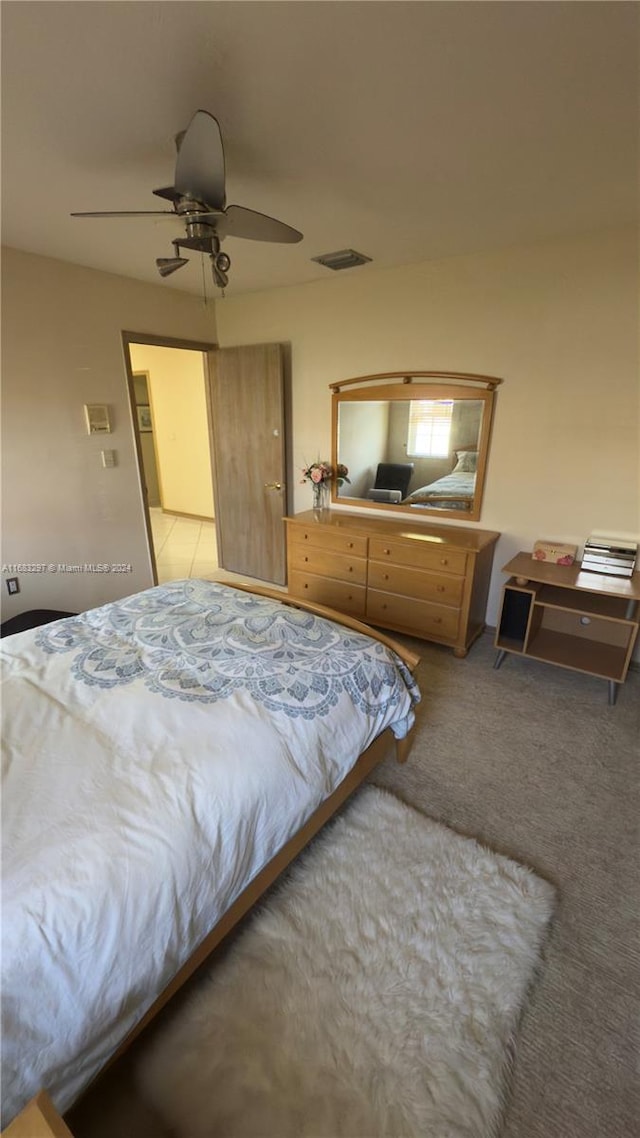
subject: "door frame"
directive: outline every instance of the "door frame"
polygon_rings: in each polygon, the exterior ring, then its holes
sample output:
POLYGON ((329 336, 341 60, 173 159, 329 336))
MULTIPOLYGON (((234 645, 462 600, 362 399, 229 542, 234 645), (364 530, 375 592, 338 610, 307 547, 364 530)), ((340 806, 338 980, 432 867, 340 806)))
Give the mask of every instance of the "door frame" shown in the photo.
MULTIPOLYGON (((121 334, 131 423, 134 437, 137 474, 150 564, 154 586, 158 584, 158 577, 150 514, 145 490, 144 473, 140 435, 137 418, 135 398, 134 376, 129 349, 129 344, 137 344, 196 351, 203 353, 203 367, 206 378, 207 360, 207 352, 219 349, 216 342, 194 341, 156 334, 140 333, 124 330, 121 334)), ((211 425, 209 422, 209 440, 211 465, 213 469, 213 456, 211 452, 211 425)), ((207 410, 209 418, 211 413, 207 393, 207 410)), ((214 499, 217 503, 217 489, 214 484, 214 499)), ((209 385, 205 382, 205 393, 209 385)))

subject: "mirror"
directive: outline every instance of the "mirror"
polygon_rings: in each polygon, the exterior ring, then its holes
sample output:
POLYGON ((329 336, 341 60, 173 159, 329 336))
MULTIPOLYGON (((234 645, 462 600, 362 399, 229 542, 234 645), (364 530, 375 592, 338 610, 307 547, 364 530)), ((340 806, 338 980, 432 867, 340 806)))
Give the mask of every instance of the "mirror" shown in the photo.
POLYGON ((332 464, 347 467, 349 481, 338 486, 332 482, 332 501, 340 504, 475 521, 480 517, 496 386, 502 382, 499 378, 459 373, 414 372, 408 373, 383 373, 332 384, 332 464))

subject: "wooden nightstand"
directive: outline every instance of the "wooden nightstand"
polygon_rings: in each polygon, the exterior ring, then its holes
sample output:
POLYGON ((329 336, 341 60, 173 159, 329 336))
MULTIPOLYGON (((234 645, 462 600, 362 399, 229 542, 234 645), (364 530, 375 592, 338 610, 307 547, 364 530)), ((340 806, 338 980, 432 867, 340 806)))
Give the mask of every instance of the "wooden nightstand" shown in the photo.
POLYGON ((509 652, 602 678, 608 681, 609 704, 615 703, 619 687, 625 680, 638 632, 640 599, 640 574, 636 573, 630 578, 608 576, 582 570, 580 565, 564 566, 538 561, 522 551, 502 569, 513 576, 505 583, 495 642, 498 652, 494 667, 499 667, 509 652))

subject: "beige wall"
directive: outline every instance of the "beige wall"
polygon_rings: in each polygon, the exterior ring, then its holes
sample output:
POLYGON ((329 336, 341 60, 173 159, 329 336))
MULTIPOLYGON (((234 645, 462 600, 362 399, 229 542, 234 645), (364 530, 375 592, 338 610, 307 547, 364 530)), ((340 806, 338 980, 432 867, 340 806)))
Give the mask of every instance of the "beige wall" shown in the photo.
POLYGON ((4 248, 2 259, 2 322, 3 564, 132 564, 131 573, 19 573, 21 594, 8 598, 3 584, 2 619, 28 609, 41 607, 77 611, 136 591, 152 584, 148 549, 142 521, 142 508, 126 382, 121 332, 126 330, 215 343, 216 337, 213 308, 204 309, 200 299, 161 285, 151 285, 4 248), (109 404, 113 429, 111 435, 90 437, 85 430, 83 405, 88 402, 109 404), (103 469, 99 455, 102 448, 116 449, 118 465, 113 469, 103 469))
MULTIPOLYGON (((577 240, 357 275, 359 270, 309 285, 223 299, 215 305, 219 337, 223 345, 285 340, 292 344, 294 498, 297 511, 310 507, 310 488, 299 484, 299 469, 311 458, 330 456, 330 381, 383 370, 431 368, 484 372, 505 377, 498 396, 481 527, 501 530, 487 618, 495 622, 504 561, 539 537, 582 543, 592 530, 639 531, 638 296, 637 245, 635 232, 611 232, 577 240)), ((131 575, 20 574, 21 595, 3 599, 3 617, 34 607, 85 608, 145 587, 151 580, 126 391, 120 334, 122 329, 215 341, 213 316, 196 297, 6 249, 3 256, 3 562, 132 563, 131 575), (83 403, 107 402, 112 410, 113 435, 90 438, 84 428, 83 403), (106 445, 118 451, 118 467, 103 470, 98 453, 106 445)))
MULTIPOLYGON (((372 402, 365 407, 358 403, 341 405, 339 451, 339 455, 349 455, 349 484, 343 484, 342 491, 343 496, 365 497, 375 478, 378 463, 386 461, 389 432, 389 405, 381 401, 372 402)), ((332 451, 328 450, 326 456, 330 460, 332 451)))
MULTIPOLYGON (((220 346, 267 341, 292 342, 294 467, 301 467, 307 455, 330 456, 330 381, 387 370, 444 369, 494 374, 505 379, 498 393, 481 528, 500 530, 487 619, 495 624, 502 575, 499 567, 519 549, 529 549, 538 537, 582 543, 593 530, 639 531, 638 286, 637 235, 628 232, 608 232, 574 241, 515 248, 489 255, 412 265, 399 269, 348 273, 301 287, 227 298, 216 306, 220 346)), ((310 491, 295 480, 295 509, 310 507, 310 491)))
POLYGON ((148 345, 132 344, 129 349, 134 370, 147 371, 162 506, 165 510, 212 518, 214 510, 203 357, 201 352, 148 345))

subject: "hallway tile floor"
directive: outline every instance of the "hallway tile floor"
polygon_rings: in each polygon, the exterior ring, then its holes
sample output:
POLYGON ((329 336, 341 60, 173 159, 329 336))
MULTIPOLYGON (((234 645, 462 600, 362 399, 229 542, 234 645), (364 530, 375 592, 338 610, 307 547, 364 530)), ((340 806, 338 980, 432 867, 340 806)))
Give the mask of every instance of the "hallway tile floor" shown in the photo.
POLYGON ((268 586, 278 591, 286 591, 286 587, 230 572, 218 567, 215 521, 205 521, 164 513, 160 507, 151 507, 150 516, 156 562, 158 583, 187 578, 201 578, 233 584, 239 582, 268 586))
POLYGON ((164 512, 158 507, 152 507, 150 511, 151 522, 158 577, 158 583, 189 577, 207 577, 214 573, 218 567, 215 522, 176 516, 164 512))

